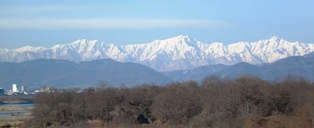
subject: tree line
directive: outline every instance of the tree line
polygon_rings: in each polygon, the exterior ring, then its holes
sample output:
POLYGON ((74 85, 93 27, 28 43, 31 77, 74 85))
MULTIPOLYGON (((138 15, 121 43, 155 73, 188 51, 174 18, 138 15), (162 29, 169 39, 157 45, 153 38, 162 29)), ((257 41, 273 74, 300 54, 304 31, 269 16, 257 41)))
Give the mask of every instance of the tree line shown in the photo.
POLYGON ((299 128, 314 127, 314 83, 306 80, 300 77, 292 76, 287 76, 284 80, 277 82, 269 82, 253 76, 244 76, 234 79, 224 79, 214 76, 208 76, 199 85, 196 81, 175 82, 165 85, 159 85, 147 84, 130 87, 112 87, 102 83, 97 87, 91 87, 83 90, 79 89, 56 89, 56 91, 48 93, 39 93, 34 96, 34 101, 33 118, 25 125, 36 127, 59 126, 91 126, 97 123, 99 126, 120 125, 134 125, 147 124, 150 126, 164 126, 205 127, 233 127, 237 128, 254 127, 258 128, 269 127, 290 127, 299 128))

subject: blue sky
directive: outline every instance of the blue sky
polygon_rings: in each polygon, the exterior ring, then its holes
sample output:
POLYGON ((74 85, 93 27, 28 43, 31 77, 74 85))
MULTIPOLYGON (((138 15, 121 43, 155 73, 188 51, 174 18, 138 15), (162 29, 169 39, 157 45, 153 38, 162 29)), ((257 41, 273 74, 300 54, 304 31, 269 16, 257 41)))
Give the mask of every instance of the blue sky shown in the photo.
POLYGON ((18 48, 26 45, 50 47, 57 44, 67 44, 79 39, 98 40, 119 45, 141 43, 147 43, 157 39, 163 39, 181 35, 189 35, 194 38, 205 43, 220 42, 225 44, 234 43, 240 41, 256 41, 262 39, 267 39, 273 36, 281 37, 289 41, 298 41, 308 43, 314 43, 314 0, 275 0, 254 1, 244 0, 232 1, 223 0, 219 1, 201 0, 165 0, 153 1, 135 0, 131 1, 123 0, 118 1, 108 0, 100 1, 92 0, 81 2, 77 0, 57 0, 53 1, 31 0, 0 0, 0 48, 18 48))

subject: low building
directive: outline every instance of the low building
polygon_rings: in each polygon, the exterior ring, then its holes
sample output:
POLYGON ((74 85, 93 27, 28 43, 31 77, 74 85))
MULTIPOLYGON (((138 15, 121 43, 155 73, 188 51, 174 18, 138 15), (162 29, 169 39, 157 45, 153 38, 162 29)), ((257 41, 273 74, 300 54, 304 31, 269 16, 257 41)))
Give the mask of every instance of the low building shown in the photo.
POLYGON ((2 88, 0 88, 0 95, 5 95, 5 90, 2 88))

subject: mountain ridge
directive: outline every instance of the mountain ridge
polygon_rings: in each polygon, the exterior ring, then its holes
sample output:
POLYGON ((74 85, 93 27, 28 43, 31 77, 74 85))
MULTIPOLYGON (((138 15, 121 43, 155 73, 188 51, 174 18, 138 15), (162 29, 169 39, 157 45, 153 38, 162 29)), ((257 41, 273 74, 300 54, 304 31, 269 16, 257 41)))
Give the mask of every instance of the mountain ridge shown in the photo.
POLYGON ((14 49, 0 49, 0 62, 19 62, 43 58, 46 59, 63 59, 77 62, 103 59, 107 59, 109 58, 121 62, 128 62, 139 63, 150 67, 158 71, 184 70, 191 69, 201 66, 218 64, 231 65, 241 62, 246 62, 251 64, 258 65, 265 63, 269 63, 291 56, 300 56, 314 52, 314 44, 308 43, 309 44, 298 42, 290 42, 276 36, 274 36, 269 39, 256 41, 257 42, 245 42, 243 41, 231 44, 225 45, 219 42, 215 42, 209 44, 201 42, 187 35, 180 35, 175 37, 162 40, 155 40, 149 43, 137 44, 130 44, 119 46, 109 43, 102 42, 97 40, 89 40, 83 39, 75 41, 73 43, 62 45, 56 45, 50 48, 25 46, 25 47, 14 49))

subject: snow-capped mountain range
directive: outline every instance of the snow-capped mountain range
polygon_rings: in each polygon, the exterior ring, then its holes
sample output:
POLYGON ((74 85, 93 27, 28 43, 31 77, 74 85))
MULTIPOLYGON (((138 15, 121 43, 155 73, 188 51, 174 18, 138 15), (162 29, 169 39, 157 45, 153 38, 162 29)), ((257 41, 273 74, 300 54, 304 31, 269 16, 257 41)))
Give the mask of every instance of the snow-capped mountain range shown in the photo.
POLYGON ((184 70, 206 65, 220 64, 231 65, 241 62, 245 62, 256 65, 265 63, 269 63, 291 56, 300 56, 314 52, 314 43, 290 42, 275 36, 265 40, 260 40, 256 42, 241 42, 225 45, 222 43, 216 42, 209 44, 201 42, 187 36, 180 35, 180 36, 162 40, 156 40, 150 43, 142 44, 131 44, 120 46, 95 40, 85 40, 87 39, 78 40, 72 43, 63 45, 56 45, 50 48, 42 47, 35 47, 27 46, 16 49, 0 49, 0 62, 20 62, 28 60, 32 60, 41 58, 50 59, 62 59, 74 61, 76 62, 110 58, 117 61, 124 62, 131 62, 143 64, 159 71, 184 70))

